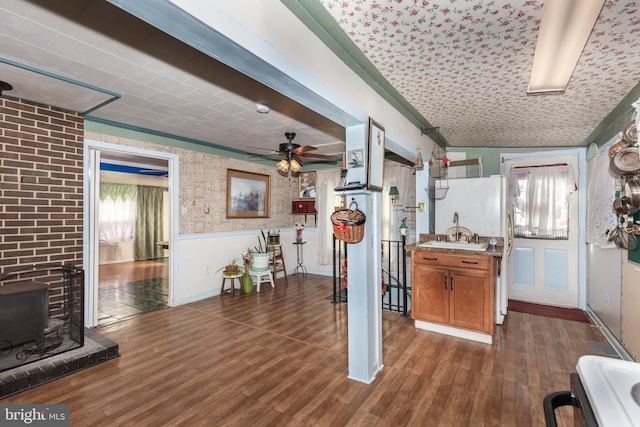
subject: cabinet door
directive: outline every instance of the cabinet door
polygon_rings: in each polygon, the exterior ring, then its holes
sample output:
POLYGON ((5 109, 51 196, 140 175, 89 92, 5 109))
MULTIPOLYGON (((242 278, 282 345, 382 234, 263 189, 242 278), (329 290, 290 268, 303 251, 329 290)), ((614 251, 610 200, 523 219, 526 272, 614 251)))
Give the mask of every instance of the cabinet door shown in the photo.
POLYGON ((454 326, 486 332, 490 331, 490 299, 489 286, 491 282, 488 273, 482 271, 470 270, 450 270, 451 281, 450 286, 450 315, 449 322, 454 326))
POLYGON ((412 296, 412 318, 416 320, 430 321, 442 323, 448 323, 449 319, 449 298, 447 269, 438 268, 419 264, 414 264, 413 282, 412 287, 413 291, 412 296))

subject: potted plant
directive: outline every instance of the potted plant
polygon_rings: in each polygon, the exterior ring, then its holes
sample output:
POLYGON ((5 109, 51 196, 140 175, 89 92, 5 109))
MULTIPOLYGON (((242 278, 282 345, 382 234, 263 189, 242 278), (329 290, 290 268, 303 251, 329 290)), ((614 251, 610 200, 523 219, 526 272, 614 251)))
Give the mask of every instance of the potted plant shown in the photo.
POLYGON ((296 241, 297 243, 301 243, 303 239, 302 238, 302 233, 306 226, 306 223, 301 222, 303 221, 299 221, 293 224, 296 231, 296 241))
POLYGON ((254 247, 254 249, 252 253, 253 261, 250 268, 251 271, 259 272, 268 270, 269 264, 270 255, 269 251, 268 238, 263 229, 258 236, 258 245, 254 247))
POLYGON ((240 267, 238 264, 238 258, 234 258, 228 262, 230 263, 226 265, 218 270, 216 271, 223 271, 223 274, 228 275, 235 275, 239 273, 240 271, 240 267))

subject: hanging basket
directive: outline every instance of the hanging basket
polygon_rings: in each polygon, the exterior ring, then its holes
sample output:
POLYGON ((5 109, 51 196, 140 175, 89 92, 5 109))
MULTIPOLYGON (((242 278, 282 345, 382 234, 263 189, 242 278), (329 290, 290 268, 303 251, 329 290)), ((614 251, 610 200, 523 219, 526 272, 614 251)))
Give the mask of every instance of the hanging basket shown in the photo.
POLYGON ((333 227, 334 236, 339 240, 349 243, 357 243, 361 241, 364 235, 364 225, 366 220, 366 216, 362 211, 358 210, 357 202, 354 201, 350 204, 348 209, 341 209, 334 212, 331 216, 331 220, 333 227), (351 208, 355 205, 355 209, 351 208))

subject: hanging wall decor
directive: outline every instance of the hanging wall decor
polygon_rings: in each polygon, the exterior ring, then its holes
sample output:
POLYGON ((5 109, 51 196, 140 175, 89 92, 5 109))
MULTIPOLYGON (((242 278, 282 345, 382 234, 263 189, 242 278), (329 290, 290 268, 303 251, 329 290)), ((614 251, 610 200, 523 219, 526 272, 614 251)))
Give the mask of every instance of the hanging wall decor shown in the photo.
POLYGON ((226 214, 227 218, 269 218, 270 193, 270 176, 230 169, 227 169, 227 205, 226 214))
POLYGON ((367 166, 367 189, 378 191, 382 191, 383 183, 383 172, 385 148, 385 129, 378 123, 370 118, 369 123, 367 166))

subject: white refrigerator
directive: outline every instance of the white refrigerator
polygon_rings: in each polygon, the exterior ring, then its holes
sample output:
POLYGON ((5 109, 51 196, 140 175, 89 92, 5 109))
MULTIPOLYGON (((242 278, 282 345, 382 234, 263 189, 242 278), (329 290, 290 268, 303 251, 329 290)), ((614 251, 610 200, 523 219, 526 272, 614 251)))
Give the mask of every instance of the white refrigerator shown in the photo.
POLYGON ((454 216, 457 211, 459 225, 481 236, 490 236, 503 237, 505 245, 500 267, 500 276, 496 267, 495 312, 495 320, 497 324, 502 324, 507 312, 507 289, 509 244, 512 240, 508 234, 513 232, 509 222, 506 195, 506 178, 502 176, 492 176, 484 178, 449 179, 447 183, 449 187, 444 198, 435 201, 435 234, 446 234, 448 229, 455 227, 454 216))

